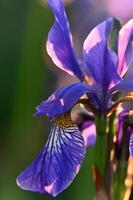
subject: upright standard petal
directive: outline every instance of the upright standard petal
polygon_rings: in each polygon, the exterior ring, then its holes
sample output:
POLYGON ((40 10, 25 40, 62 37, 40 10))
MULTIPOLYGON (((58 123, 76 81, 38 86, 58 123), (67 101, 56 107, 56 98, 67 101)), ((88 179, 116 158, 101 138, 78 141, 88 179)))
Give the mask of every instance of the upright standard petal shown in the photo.
POLYGON ((66 15, 64 7, 63 0, 48 0, 48 3, 54 14, 55 18, 55 22, 50 31, 48 37, 46 48, 49 55, 57 66, 71 75, 75 75, 76 76, 81 80, 83 79, 83 76, 81 71, 79 65, 78 61, 74 52, 72 39, 72 35, 71 35, 69 23, 66 15))
POLYGON ((57 124, 54 123, 53 127, 52 127, 48 141, 46 145, 38 156, 29 167, 20 174, 17 179, 18 186, 19 186, 23 189, 44 194, 48 194, 54 196, 56 196, 71 184, 71 183, 77 174, 79 170, 83 160, 85 152, 85 149, 84 140, 77 126, 72 124, 68 128, 66 124, 66 127, 59 126, 58 121, 57 124))
POLYGON ((86 85, 88 84, 82 83, 75 83, 68 86, 66 86, 54 92, 47 100, 43 102, 38 106, 36 107, 37 111, 37 113, 35 113, 35 116, 41 116, 45 114, 47 114, 49 118, 56 116, 57 116, 66 112, 71 109, 74 104, 79 100, 81 96, 85 94, 94 93, 94 91, 93 87, 86 85))
POLYGON ((95 46, 103 40, 107 40, 108 39, 111 32, 111 31, 113 24, 113 20, 112 18, 108 18, 108 19, 96 26, 89 34, 86 39, 84 43, 83 48, 85 52, 88 52, 95 46))
MULTIPOLYGON (((120 77, 118 75, 116 70, 117 62, 117 55, 109 49, 107 47, 107 40, 102 40, 102 41, 98 43, 92 48, 88 50, 87 45, 87 40, 86 43, 86 48, 84 51, 84 58, 90 72, 90 73, 98 86, 99 86, 100 90, 102 90, 103 93, 106 93, 109 88, 109 87, 112 82, 116 82, 120 81, 120 77)), ((89 44, 89 39, 88 41, 88 46, 89 44)))
POLYGON ((133 45, 131 40, 133 36, 133 19, 131 19, 127 24, 123 26, 119 33, 118 51, 119 62, 118 69, 118 73, 122 76, 124 75, 128 68, 130 63, 131 63, 132 60, 133 62, 133 45))
MULTIPOLYGON (((107 40, 108 39, 112 29, 113 25, 113 20, 112 18, 108 18, 108 19, 98 25, 90 32, 85 41, 83 47, 83 53, 84 55, 88 54, 89 51, 95 47, 93 46, 95 46, 103 40, 107 40)), ((90 72, 89 73, 89 68, 88 66, 86 70, 85 68, 85 74, 86 72, 88 76, 90 72)), ((95 66, 95 59, 94 61, 93 60, 95 66)), ((96 62, 97 64, 97 61, 96 62)))

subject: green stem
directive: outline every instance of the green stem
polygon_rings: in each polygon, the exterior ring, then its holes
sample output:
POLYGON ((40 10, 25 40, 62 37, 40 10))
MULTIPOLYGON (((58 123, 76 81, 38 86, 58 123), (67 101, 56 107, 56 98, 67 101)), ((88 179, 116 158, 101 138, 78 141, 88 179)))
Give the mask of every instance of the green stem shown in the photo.
POLYGON ((105 169, 106 165, 106 136, 104 135, 98 135, 97 138, 97 140, 95 148, 95 165, 99 172, 102 177, 104 176, 105 169))
POLYGON ((114 128, 114 124, 115 114, 111 116, 110 116, 109 120, 106 116, 97 116, 95 119, 96 123, 97 135, 97 140, 95 148, 95 165, 97 169, 100 174, 102 179, 102 183, 101 187, 105 187, 104 188, 108 197, 108 199, 113 199, 111 198, 112 194, 112 164, 110 160, 110 154, 113 147, 113 140, 114 128))
POLYGON ((96 122, 97 138, 96 144, 95 147, 95 163, 96 167, 98 170, 101 176, 104 176, 106 165, 106 140, 107 134, 106 136, 107 126, 107 120, 105 116, 98 116, 95 118, 96 122))
MULTIPOLYGON (((105 182, 107 186, 107 191, 110 195, 112 200, 113 192, 114 192, 112 187, 113 185, 113 163, 112 163, 114 159, 113 157, 111 158, 111 151, 115 151, 114 150, 114 146, 113 139, 115 133, 115 129, 114 122, 116 115, 116 113, 114 113, 110 116, 109 121, 108 127, 109 126, 107 137, 107 156, 106 160, 107 158, 106 162, 107 166, 106 167, 106 178, 105 182)), ((115 152, 112 152, 113 153, 115 152)))

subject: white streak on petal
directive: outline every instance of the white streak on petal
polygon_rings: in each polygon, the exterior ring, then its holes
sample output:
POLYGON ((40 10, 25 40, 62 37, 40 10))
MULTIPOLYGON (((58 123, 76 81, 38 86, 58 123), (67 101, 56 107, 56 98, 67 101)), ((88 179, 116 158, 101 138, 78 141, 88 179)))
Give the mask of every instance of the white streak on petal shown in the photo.
POLYGON ((16 180, 17 185, 20 187, 21 187, 20 182, 19 184, 18 180, 16 180))
POLYGON ((101 41, 101 37, 99 32, 97 28, 95 28, 95 29, 91 31, 91 32, 86 39, 84 43, 84 47, 83 47, 87 54, 97 43, 99 43, 101 41))
POLYGON ((47 41, 46 47, 48 54, 52 59, 55 64, 61 69, 65 71, 71 75, 72 75, 73 77, 74 73, 68 69, 65 69, 63 64, 61 63, 56 54, 54 48, 54 44, 49 41, 47 41))
POLYGON ((54 181, 53 183, 49 185, 44 187, 44 189, 47 193, 51 193, 54 186, 54 181))
POLYGON ((57 96, 53 95, 50 97, 51 101, 53 101, 57 98, 55 97, 57 96))
POLYGON ((76 173, 78 173, 80 169, 80 165, 78 165, 77 168, 76 173))
POLYGON ((60 99, 61 105, 64 106, 64 100, 62 99, 60 99))

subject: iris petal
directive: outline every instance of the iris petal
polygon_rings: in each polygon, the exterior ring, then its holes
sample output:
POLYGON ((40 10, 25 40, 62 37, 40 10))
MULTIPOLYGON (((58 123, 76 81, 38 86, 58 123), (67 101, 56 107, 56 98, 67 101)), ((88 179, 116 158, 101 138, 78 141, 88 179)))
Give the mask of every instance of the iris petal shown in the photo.
POLYGON ((103 40, 108 40, 109 35, 111 32, 112 27, 113 23, 113 19, 112 18, 108 18, 108 19, 96 26, 89 34, 86 39, 84 43, 84 51, 88 52, 89 51, 95 46, 103 40))
POLYGON ((118 73, 122 76, 124 75, 133 59, 132 60, 133 50, 133 46, 131 40, 132 35, 133 37, 133 19, 132 19, 125 25, 124 25, 120 31, 119 35, 118 50, 119 62, 118 69, 118 73))
MULTIPOLYGON (((113 20, 112 18, 108 18, 107 20, 103 22, 98 25, 91 31, 87 37, 84 42, 83 49, 83 54, 86 55, 87 55, 90 50, 94 48, 97 44, 104 40, 104 41, 108 39, 110 33, 113 25, 113 20)), ((98 58, 96 57, 93 61, 94 66, 96 66, 97 62, 98 62, 98 58)), ((87 67, 85 71, 88 76, 90 74, 89 67, 87 67)))
POLYGON ((129 148, 130 156, 133 157, 133 133, 130 138, 129 148))
MULTIPOLYGON (((120 81, 120 77, 118 75, 116 70, 117 64, 117 58, 116 54, 109 49, 107 47, 107 41, 105 40, 103 40, 97 44, 91 49, 88 51, 84 51, 84 58, 90 72, 90 73, 97 84, 102 90, 102 91, 107 92, 107 91, 109 87, 112 82, 116 82, 120 81)), ((86 45, 87 47, 87 44, 86 45)))
POLYGON ((48 194, 54 196, 56 196, 71 184, 71 183, 77 174, 79 170, 83 160, 85 152, 85 149, 84 140, 77 126, 75 125, 68 127, 61 127, 57 124, 52 127, 52 128, 50 132, 50 135, 46 145, 31 165, 18 176, 17 181, 18 185, 23 189, 41 193, 44 194, 48 194))
POLYGON ((86 85, 88 84, 82 83, 75 83, 68 86, 66 86, 56 91, 45 101, 40 104, 36 109, 37 109, 37 113, 35 113, 35 116, 41 116, 47 113, 49 118, 56 116, 57 116, 66 112, 70 109, 71 109, 73 105, 77 102, 82 95, 88 93, 94 93, 93 87, 86 85))
POLYGON ((85 142, 85 146, 88 147, 94 146, 96 142, 96 130, 95 123, 93 121, 89 121, 89 120, 85 122, 84 122, 81 128, 81 133, 83 137, 85 142))
POLYGON ((76 76, 81 80, 83 79, 83 76, 80 69, 79 64, 74 51, 73 46, 72 37, 68 20, 65 12, 64 5, 62 0, 48 0, 48 3, 53 12, 55 16, 55 22, 50 31, 48 37, 46 48, 49 55, 57 66, 71 75, 75 75, 76 76))
POLYGON ((131 80, 127 81, 129 80, 123 80, 121 81, 113 87, 110 91, 111 93, 120 92, 133 92, 133 81, 131 80))

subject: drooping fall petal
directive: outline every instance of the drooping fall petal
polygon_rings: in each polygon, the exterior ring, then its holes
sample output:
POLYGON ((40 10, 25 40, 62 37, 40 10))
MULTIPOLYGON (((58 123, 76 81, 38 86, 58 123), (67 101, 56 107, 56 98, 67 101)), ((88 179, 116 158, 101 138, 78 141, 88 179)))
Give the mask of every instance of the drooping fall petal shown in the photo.
POLYGON ((57 116, 66 112, 71 109, 74 104, 79 100, 82 95, 89 93, 94 93, 94 91, 93 87, 86 85, 88 84, 82 83, 75 83, 70 85, 69 85, 55 91, 47 100, 43 102, 39 105, 36 107, 37 111, 37 113, 35 113, 35 116, 41 116, 45 114, 47 114, 49 118, 56 116, 57 116))
POLYGON ((18 186, 25 190, 27 190, 44 194, 48 194, 54 196, 56 196, 70 185, 73 180, 77 174, 79 170, 83 160, 85 152, 85 149, 84 140, 77 126, 73 125, 67 128, 65 127, 61 127, 57 124, 51 128, 49 138, 46 145, 37 157, 29 167, 27 168, 18 176, 17 181, 18 186))

